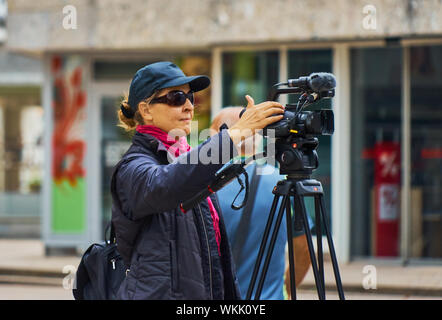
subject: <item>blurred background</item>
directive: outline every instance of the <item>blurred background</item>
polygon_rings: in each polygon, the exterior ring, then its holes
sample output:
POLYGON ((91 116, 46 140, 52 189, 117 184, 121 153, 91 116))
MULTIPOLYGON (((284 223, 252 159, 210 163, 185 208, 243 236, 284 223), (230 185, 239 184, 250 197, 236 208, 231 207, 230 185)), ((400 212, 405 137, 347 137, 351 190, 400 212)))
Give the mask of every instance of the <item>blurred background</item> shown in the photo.
MULTIPOLYGON (((38 240, 46 257, 68 252, 74 255, 101 238, 111 213, 110 172, 130 144, 131 137, 117 126, 116 112, 136 70, 149 63, 164 60, 174 61, 187 75, 206 74, 213 80, 210 88, 196 96, 198 131, 208 127, 211 119, 222 107, 246 104, 244 94, 250 94, 258 102, 264 101, 272 84, 316 72, 333 72, 337 79, 336 97, 325 105, 335 112, 335 134, 330 137, 320 137, 319 153, 320 165, 314 175, 324 186, 331 227, 339 260, 343 264, 364 259, 437 266, 442 263, 442 3, 438 0, 186 0, 145 1, 141 0, 72 0, 8 1, 0 0, 0 238, 38 240)), ((294 102, 294 98, 281 96, 280 103, 294 102)))

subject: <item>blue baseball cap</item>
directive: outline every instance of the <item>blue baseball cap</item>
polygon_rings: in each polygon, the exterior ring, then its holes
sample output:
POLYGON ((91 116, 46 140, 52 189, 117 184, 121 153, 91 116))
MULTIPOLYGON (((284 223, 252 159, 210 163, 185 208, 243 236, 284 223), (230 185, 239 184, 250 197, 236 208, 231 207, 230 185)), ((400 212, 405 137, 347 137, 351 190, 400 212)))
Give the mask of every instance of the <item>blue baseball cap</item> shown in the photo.
POLYGON ((130 111, 122 107, 121 108, 125 116, 131 119, 137 110, 139 102, 151 96, 156 91, 167 88, 188 84, 193 92, 201 91, 210 85, 210 79, 206 76, 202 75, 194 76, 186 76, 181 69, 172 62, 163 61, 161 62, 153 63, 145 66, 137 71, 132 80, 129 91, 128 104, 132 107, 130 111))

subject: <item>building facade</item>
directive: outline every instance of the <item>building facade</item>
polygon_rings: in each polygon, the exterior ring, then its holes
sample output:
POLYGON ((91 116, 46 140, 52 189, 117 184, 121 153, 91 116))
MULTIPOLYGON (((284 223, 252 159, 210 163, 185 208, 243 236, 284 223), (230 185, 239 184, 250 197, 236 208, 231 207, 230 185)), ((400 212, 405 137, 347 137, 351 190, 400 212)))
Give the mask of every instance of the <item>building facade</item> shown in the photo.
MULTIPOLYGON (((10 1, 7 24, 9 50, 41 57, 44 65, 42 99, 44 109, 45 173, 42 193, 43 237, 47 246, 85 245, 102 238, 103 227, 110 217, 109 181, 111 169, 130 143, 130 137, 116 126, 119 102, 127 91, 134 72, 143 65, 160 60, 173 60, 188 74, 208 74, 212 80, 211 89, 197 96, 199 130, 204 129, 222 107, 245 104, 244 94, 250 94, 257 101, 264 101, 272 84, 319 71, 334 73, 337 79, 336 96, 324 106, 333 108, 335 116, 335 134, 320 137, 319 153, 320 165, 314 175, 324 186, 332 231, 339 260, 345 261, 360 257, 386 257, 404 260, 435 261, 442 258, 442 108, 442 6, 440 1, 382 0, 365 1, 249 0, 240 1, 224 0, 157 1, 126 0, 96 1, 79 0, 60 3, 54 0, 39 1, 39 5, 17 0, 10 1)), ((289 104, 294 98, 282 96, 280 102, 289 104)))

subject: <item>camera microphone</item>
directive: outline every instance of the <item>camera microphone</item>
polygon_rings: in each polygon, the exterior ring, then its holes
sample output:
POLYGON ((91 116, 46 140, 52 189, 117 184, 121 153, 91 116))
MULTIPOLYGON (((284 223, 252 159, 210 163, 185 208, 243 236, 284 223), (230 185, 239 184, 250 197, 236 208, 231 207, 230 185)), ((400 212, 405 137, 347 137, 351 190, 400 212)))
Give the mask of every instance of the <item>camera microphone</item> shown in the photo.
MULTIPOLYGON (((336 84, 336 79, 334 75, 330 73, 320 72, 310 74, 309 76, 303 76, 296 79, 288 79, 287 82, 281 82, 273 85, 267 99, 269 101, 276 101, 277 97, 282 93, 286 94, 295 93, 306 93, 305 98, 308 103, 312 103, 318 99, 325 98, 330 98, 334 96, 336 84), (278 88, 283 85, 284 85, 290 88, 278 88)), ((241 118, 247 107, 243 107, 245 108, 240 112, 239 117, 241 118)))
POLYGON ((314 92, 318 92, 317 93, 334 89, 336 85, 336 79, 334 75, 330 73, 324 73, 313 73, 308 76, 301 77, 297 79, 290 79, 286 82, 288 87, 294 87, 307 88, 314 92))

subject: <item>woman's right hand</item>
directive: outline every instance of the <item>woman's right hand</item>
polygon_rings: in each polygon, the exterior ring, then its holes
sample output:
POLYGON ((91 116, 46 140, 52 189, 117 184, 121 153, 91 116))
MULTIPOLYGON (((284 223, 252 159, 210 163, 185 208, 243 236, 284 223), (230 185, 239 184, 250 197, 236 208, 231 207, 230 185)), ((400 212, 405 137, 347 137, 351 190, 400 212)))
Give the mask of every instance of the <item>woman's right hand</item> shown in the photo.
POLYGON ((277 102, 273 101, 268 101, 255 105, 254 103, 254 99, 247 94, 246 97, 248 104, 245 111, 240 119, 230 128, 227 130, 230 136, 235 145, 236 145, 243 140, 255 134, 255 132, 264 128, 269 125, 282 119, 284 111, 284 106, 277 102))

